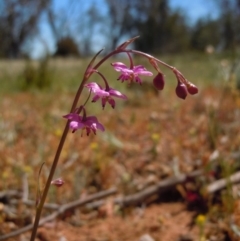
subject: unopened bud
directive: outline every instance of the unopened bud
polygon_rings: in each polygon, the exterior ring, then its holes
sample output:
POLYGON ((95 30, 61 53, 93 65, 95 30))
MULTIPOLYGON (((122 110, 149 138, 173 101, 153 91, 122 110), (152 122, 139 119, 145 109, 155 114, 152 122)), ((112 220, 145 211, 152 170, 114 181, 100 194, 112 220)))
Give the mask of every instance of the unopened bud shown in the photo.
POLYGON ((188 93, 192 95, 193 95, 198 93, 198 89, 197 86, 193 85, 195 84, 190 83, 187 87, 188 93))
POLYGON ((51 185, 56 185, 54 186, 60 187, 65 183, 61 178, 57 178, 59 179, 56 179, 52 181, 51 180, 51 185))
POLYGON ((156 89, 159 90, 163 90, 165 82, 164 77, 164 75, 163 74, 159 72, 153 80, 153 84, 156 89))
POLYGON ((186 85, 185 85, 179 81, 178 80, 178 84, 175 91, 176 91, 176 95, 180 98, 185 99, 187 95, 187 89, 186 85))

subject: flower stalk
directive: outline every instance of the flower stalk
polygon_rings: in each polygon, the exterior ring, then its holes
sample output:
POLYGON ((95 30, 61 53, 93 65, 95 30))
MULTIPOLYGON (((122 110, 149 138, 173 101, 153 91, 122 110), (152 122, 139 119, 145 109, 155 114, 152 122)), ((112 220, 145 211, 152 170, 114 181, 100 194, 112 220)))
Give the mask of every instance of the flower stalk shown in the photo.
MULTIPOLYGON (((95 102, 99 99, 102 99, 102 107, 104 108, 107 101, 114 109, 115 105, 115 97, 124 100, 128 98, 125 95, 110 87, 109 83, 103 74, 98 71, 98 69, 106 60, 115 55, 121 53, 126 53, 130 62, 130 67, 127 67, 124 63, 118 62, 112 64, 115 70, 121 73, 118 79, 123 82, 128 81, 131 83, 136 82, 142 85, 142 80, 139 75, 151 77, 153 73, 147 70, 144 66, 140 65, 134 66, 133 60, 131 54, 138 55, 147 58, 153 67, 158 72, 152 83, 158 90, 162 90, 165 82, 163 73, 160 71, 159 64, 170 69, 175 75, 178 81, 178 85, 183 86, 184 90, 187 89, 190 94, 196 94, 198 91, 197 87, 188 81, 177 69, 154 57, 146 53, 140 51, 129 49, 125 49, 138 37, 135 37, 125 42, 101 59, 94 65, 94 63, 103 49, 96 54, 90 62, 84 74, 77 91, 69 114, 62 116, 67 119, 67 121, 60 140, 44 189, 40 196, 40 199, 36 208, 36 215, 30 241, 34 241, 36 236, 43 207, 51 184, 54 184, 53 177, 66 139, 70 128, 73 133, 79 129, 86 130, 86 134, 89 135, 92 131, 95 135, 98 130, 104 131, 104 127, 95 116, 88 116, 85 107, 89 99, 89 95, 83 105, 78 106, 79 101, 84 88, 88 88, 90 92, 90 96, 93 92, 94 96, 91 102, 95 102), (87 83, 93 73, 99 74, 102 78, 105 84, 105 89, 98 84, 94 82, 87 83)), ((60 187, 64 182, 63 179, 55 181, 55 184, 60 187)), ((177 93, 180 98, 186 98, 187 93, 182 94, 180 89, 180 95, 177 93)))

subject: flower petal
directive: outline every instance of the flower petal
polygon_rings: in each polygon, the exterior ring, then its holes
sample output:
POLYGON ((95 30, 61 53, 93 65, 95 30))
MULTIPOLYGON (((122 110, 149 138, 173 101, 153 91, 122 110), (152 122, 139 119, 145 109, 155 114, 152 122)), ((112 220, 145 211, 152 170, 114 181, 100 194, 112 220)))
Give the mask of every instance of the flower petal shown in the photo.
POLYGON ((69 120, 80 121, 81 121, 82 117, 75 113, 69 113, 69 114, 62 116, 65 118, 69 120))
POLYGON ((115 100, 113 98, 109 98, 111 99, 108 99, 108 103, 113 107, 111 108, 115 108, 115 100))
POLYGON ((126 81, 130 79, 130 74, 126 73, 122 73, 118 78, 117 80, 121 80, 122 82, 126 81))
POLYGON ((111 88, 109 91, 109 94, 112 96, 123 99, 127 99, 127 96, 126 96, 117 90, 111 88))
POLYGON ((85 84, 85 87, 89 88, 89 90, 90 90, 94 93, 98 92, 98 91, 102 90, 101 86, 100 86, 96 83, 94 82, 90 82, 92 83, 85 84))
POLYGON ((98 122, 97 118, 94 116, 89 116, 87 117, 85 122, 87 126, 91 127, 89 128, 93 128, 97 127, 95 128, 102 130, 100 131, 104 131, 105 129, 102 124, 98 122))
POLYGON ((135 78, 136 82, 140 84, 142 84, 142 81, 139 76, 136 75, 135 78))
POLYGON ((75 113, 71 113, 64 116, 63 117, 69 120, 70 120, 69 128, 73 130, 73 132, 79 129, 83 128, 87 129, 86 130, 88 136, 92 130, 96 135, 96 130, 99 129, 102 131, 104 131, 104 128, 102 124, 98 122, 97 118, 95 116, 91 116, 85 117, 84 118, 75 113))
POLYGON ((105 131, 105 130, 104 126, 100 123, 98 123, 100 122, 96 123, 97 129, 102 130, 100 131, 105 131))
POLYGON ((128 68, 124 63, 120 62, 115 62, 110 64, 115 68, 116 71, 121 71, 123 69, 128 69, 128 68))
POLYGON ((84 127, 84 124, 82 122, 76 121, 70 121, 70 124, 69 125, 72 130, 75 130, 80 129, 84 127))
MULTIPOLYGON (((91 91, 96 94, 94 97, 94 99, 97 95, 98 96, 102 97, 109 96, 109 93, 107 91, 103 90, 101 86, 94 82, 92 82, 87 84, 84 86, 90 89, 90 91, 91 91)), ((96 101, 95 99, 94 103, 96 101)))
POLYGON ((147 71, 145 67, 141 65, 137 65, 139 66, 134 66, 133 71, 136 76, 136 74, 139 75, 151 76, 154 74, 152 73, 153 72, 147 71))
POLYGON ((102 104, 103 110, 106 104, 107 99, 106 98, 102 98, 102 104))
POLYGON ((92 100, 92 102, 95 102, 100 99, 100 96, 96 95, 95 95, 92 100))
POLYGON ((102 97, 106 97, 110 95, 109 92, 108 92, 104 90, 99 90, 95 92, 95 95, 98 96, 102 97))

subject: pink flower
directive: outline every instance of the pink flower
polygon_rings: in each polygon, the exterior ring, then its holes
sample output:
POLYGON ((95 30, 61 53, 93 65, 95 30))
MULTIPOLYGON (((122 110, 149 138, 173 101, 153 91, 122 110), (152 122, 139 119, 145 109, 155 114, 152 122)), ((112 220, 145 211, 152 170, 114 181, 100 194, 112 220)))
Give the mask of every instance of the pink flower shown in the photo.
POLYGON ((112 88, 106 87, 105 91, 101 86, 94 82, 92 82, 85 85, 85 87, 89 88, 89 90, 93 92, 95 94, 92 100, 92 102, 96 102, 97 100, 102 99, 102 107, 104 108, 106 104, 107 101, 112 107, 113 109, 115 106, 115 100, 111 97, 115 97, 123 99, 127 99, 127 97, 125 95, 118 91, 112 88))
POLYGON ((151 73, 153 72, 147 71, 145 67, 141 65, 133 66, 133 68, 131 69, 127 67, 124 63, 118 62, 114 62, 116 63, 112 63, 112 65, 116 71, 121 72, 121 74, 118 78, 118 80, 125 81, 130 80, 130 82, 135 81, 140 84, 142 83, 142 81, 139 76, 140 75, 146 76, 150 76, 154 75, 151 73))
POLYGON ((75 113, 71 113, 64 116, 63 117, 69 120, 70 120, 70 127, 73 131, 74 132, 79 129, 86 129, 87 136, 88 135, 89 135, 91 131, 95 134, 96 134, 97 129, 104 131, 105 130, 103 125, 102 124, 98 122, 97 118, 94 116, 82 117, 75 113))

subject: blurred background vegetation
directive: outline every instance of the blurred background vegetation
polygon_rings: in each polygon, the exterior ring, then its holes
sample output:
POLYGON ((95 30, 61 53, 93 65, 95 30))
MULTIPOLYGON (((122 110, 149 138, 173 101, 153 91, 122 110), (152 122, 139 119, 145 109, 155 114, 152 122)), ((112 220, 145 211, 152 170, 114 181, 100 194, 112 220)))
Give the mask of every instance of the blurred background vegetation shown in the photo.
MULTIPOLYGON (((229 59, 227 74, 236 73, 239 63, 240 35, 240 0, 201 0, 197 1, 202 6, 195 4, 195 8, 191 8, 191 0, 183 0, 183 7, 174 6, 174 0, 93 0, 89 1, 81 0, 65 0, 61 1, 53 0, 0 0, 0 72, 1 92, 8 90, 24 90, 32 88, 52 90, 56 87, 63 88, 67 82, 67 86, 71 89, 74 84, 79 81, 79 77, 86 65, 83 60, 91 56, 104 46, 106 51, 113 49, 124 41, 135 36, 141 36, 135 42, 133 48, 160 56, 162 60, 167 61, 172 65, 180 65, 190 79, 195 80, 202 76, 201 80, 208 79, 216 80, 220 77, 215 73, 224 72, 221 61, 225 58, 229 59), (203 14, 198 14, 204 9, 210 9, 203 14), (67 57, 69 61, 60 61, 67 57), (180 62, 187 62, 188 66, 184 64, 180 62)), ((237 76, 237 86, 240 86, 239 81, 237 76)))
MULTIPOLYGON (((0 0, 0 58, 12 58, 31 57, 36 50, 36 41, 41 47, 42 53, 37 57, 42 57, 47 55, 56 56, 86 56, 90 55, 100 47, 104 46, 108 49, 113 49, 122 41, 137 35, 142 36, 136 42, 135 47, 140 50, 155 53, 177 53, 185 51, 204 51, 210 46, 219 52, 224 51, 235 51, 240 45, 240 0, 211 0, 211 10, 217 14, 206 16, 204 15, 195 21, 189 18, 188 13, 180 8, 175 8, 171 7, 168 0, 101 0, 97 1, 71 0, 58 1, 50 0, 0 0), (51 43, 54 47, 50 47, 51 43)), ((203 6, 209 7, 209 0, 202 0, 203 6)), ((190 9, 188 10, 197 13, 198 9, 190 9)))
MULTIPOLYGON (((92 105, 88 114, 97 114, 107 130, 104 134, 79 140, 80 134, 71 136, 62 155, 56 175, 62 176, 67 183, 59 190, 51 189, 48 202, 62 203, 78 198, 81 193, 93 193, 116 184, 123 193, 132 193, 164 178, 201 169, 209 169, 216 177, 206 175, 205 179, 201 179, 202 186, 214 179, 226 177, 236 170, 240 169, 239 149, 240 85, 240 0, 67 0, 0 0, 0 169, 0 190, 14 189, 29 190, 29 200, 35 200, 36 180, 41 164, 46 163, 41 176, 43 184, 48 174, 48 167, 52 161, 65 120, 60 117, 69 111, 72 99, 91 56, 104 47, 103 55, 134 36, 141 36, 129 47, 153 54, 182 72, 188 79, 199 87, 199 94, 185 102, 178 99, 175 94, 176 80, 170 70, 162 68, 167 83, 163 92, 158 92, 152 87, 152 78, 145 78, 142 85, 128 86, 117 81, 118 73, 109 67, 112 60, 108 60, 100 69, 111 83, 111 87, 116 88, 126 94, 131 101, 118 103, 115 111, 109 107, 102 112, 99 103, 92 105), (178 7, 180 2, 186 7, 178 7)), ((0 211, 0 234, 9 232, 8 220, 23 225, 18 219, 26 210, 18 209, 15 221, 0 211)), ((214 215, 225 212, 227 220, 230 216, 226 208, 232 201, 227 192, 225 204, 216 208, 211 208, 210 198, 206 202, 214 215)), ((134 56, 134 64, 142 64, 152 72, 152 67, 147 60, 134 56)), ((240 228, 240 200, 235 212, 238 218, 236 223, 240 228)), ((101 78, 95 75, 90 81, 97 81, 101 78)), ((127 60, 122 54, 117 61, 127 60)), ((235 195, 239 198, 240 187, 235 195)), ((198 183, 194 186, 199 190, 198 183)))

